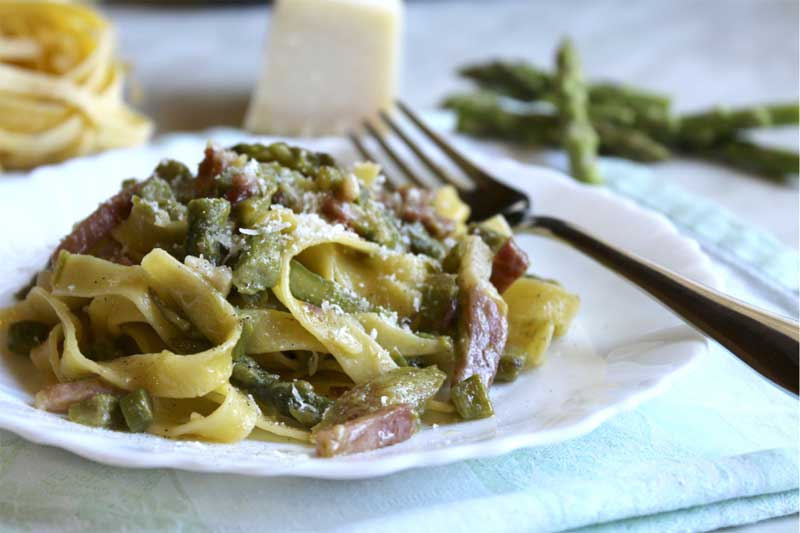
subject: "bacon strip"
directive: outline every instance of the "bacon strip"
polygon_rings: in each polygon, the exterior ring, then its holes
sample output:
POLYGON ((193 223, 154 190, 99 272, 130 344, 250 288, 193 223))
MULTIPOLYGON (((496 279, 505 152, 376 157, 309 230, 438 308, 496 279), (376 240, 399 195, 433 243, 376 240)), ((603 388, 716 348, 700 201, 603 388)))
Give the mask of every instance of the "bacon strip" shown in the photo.
POLYGON ((460 382, 477 373, 487 387, 493 382, 507 339, 507 322, 504 313, 496 299, 481 287, 475 287, 462 295, 459 343, 459 356, 456 360, 453 376, 454 383, 460 382))
POLYGON ((405 404, 386 407, 361 417, 317 431, 315 435, 317 455, 324 457, 368 451, 377 449, 407 440, 416 433, 418 426, 418 417, 412 406, 405 404))
POLYGON ((353 229, 353 225, 357 217, 357 213, 354 213, 350 203, 341 201, 332 195, 326 195, 322 201, 320 207, 321 214, 328 220, 334 223, 340 223, 349 229, 353 229))
POLYGON ((388 208, 393 210, 399 218, 407 222, 421 222, 432 236, 442 238, 452 233, 455 227, 453 222, 436 214, 433 204, 434 192, 427 189, 407 186, 399 188, 397 192, 384 195, 381 200, 388 208))
POLYGON ((529 259, 525 251, 520 248, 513 237, 509 237, 500 249, 495 254, 492 267, 491 282, 501 294, 507 290, 514 282, 527 271, 529 264, 529 259))
POLYGON ((116 392, 114 388, 95 378, 65 383, 59 383, 45 387, 36 394, 34 406, 39 409, 57 413, 61 413, 66 412, 71 405, 99 394, 104 393, 111 393, 116 392))
POLYGON ((453 382, 458 383, 476 374, 480 376, 481 381, 488 388, 493 381, 507 340, 508 327, 505 303, 489 280, 491 273, 493 257, 490 248, 477 236, 468 236, 464 244, 458 276, 459 295, 457 355, 454 367, 453 382))
POLYGON ((139 191, 142 183, 138 183, 121 191, 102 204, 90 215, 74 227, 71 233, 66 236, 57 247, 51 256, 50 262, 54 264, 61 250, 79 254, 85 253, 108 235, 120 223, 129 216, 132 206, 131 197, 139 191))
POLYGON ((232 186, 226 193, 225 197, 234 206, 240 202, 258 193, 259 189, 257 180, 248 177, 243 174, 239 173, 232 176, 232 186))

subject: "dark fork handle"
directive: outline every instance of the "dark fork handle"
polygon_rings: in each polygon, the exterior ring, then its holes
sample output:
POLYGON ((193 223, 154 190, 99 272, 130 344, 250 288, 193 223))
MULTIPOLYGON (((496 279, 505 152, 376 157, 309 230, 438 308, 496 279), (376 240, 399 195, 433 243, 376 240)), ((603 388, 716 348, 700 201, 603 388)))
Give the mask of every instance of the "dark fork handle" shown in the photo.
POLYGON ((695 327, 724 346, 748 365, 787 391, 797 395, 800 370, 798 363, 798 337, 800 333, 798 324, 786 318, 763 311, 679 275, 633 254, 622 251, 590 235, 572 224, 551 217, 528 217, 516 230, 537 230, 561 239, 629 280, 647 292, 695 327))

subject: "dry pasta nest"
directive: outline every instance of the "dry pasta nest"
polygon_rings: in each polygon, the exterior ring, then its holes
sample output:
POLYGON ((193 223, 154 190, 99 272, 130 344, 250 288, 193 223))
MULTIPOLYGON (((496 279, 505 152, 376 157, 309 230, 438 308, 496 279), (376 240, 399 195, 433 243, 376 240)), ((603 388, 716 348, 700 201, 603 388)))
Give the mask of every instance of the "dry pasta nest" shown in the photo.
POLYGON ((114 56, 114 32, 108 21, 87 6, 61 3, 10 1, 0 0, 0 168, 23 169, 112 148, 136 145, 146 141, 152 133, 152 122, 128 108, 123 100, 124 67, 114 56))

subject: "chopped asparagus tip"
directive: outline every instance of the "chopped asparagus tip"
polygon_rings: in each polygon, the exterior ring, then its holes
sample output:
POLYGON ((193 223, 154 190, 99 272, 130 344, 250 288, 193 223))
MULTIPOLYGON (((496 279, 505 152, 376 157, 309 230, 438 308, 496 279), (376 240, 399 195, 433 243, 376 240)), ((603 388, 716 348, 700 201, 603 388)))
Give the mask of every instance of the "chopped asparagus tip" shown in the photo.
POLYGON ((48 325, 37 321, 27 320, 12 323, 8 329, 7 338, 7 347, 11 352, 21 355, 28 355, 33 348, 39 345, 47 339, 50 329, 48 325))
POLYGON ((479 375, 475 374, 451 387, 451 401, 459 414, 463 419, 469 420, 491 417, 494 413, 492 405, 488 395, 488 391, 481 380, 479 375))
POLYGON ((455 323, 459 291, 455 274, 435 273, 428 277, 422 292, 422 299, 419 313, 415 320, 415 328, 422 331, 445 332, 455 323))
POLYGON ((203 257, 214 264, 219 265, 223 259, 222 244, 230 241, 231 230, 227 222, 230 211, 230 204, 227 200, 220 198, 203 198, 190 201, 188 205, 188 229, 186 239, 186 251, 188 255, 203 257))
POLYGON ((277 283, 280 271, 280 261, 283 248, 283 241, 280 233, 275 232, 271 233, 247 236, 244 250, 240 255, 234 268, 232 282, 240 294, 253 295, 272 287, 277 283))
POLYGON ((148 392, 144 389, 140 388, 122 397, 119 401, 120 408, 125 421, 128 427, 131 432, 142 432, 147 430, 154 420, 153 407, 153 402, 148 392))
POLYGON ((154 171, 154 175, 172 184, 180 180, 189 180, 193 178, 192 171, 184 164, 175 160, 168 159, 160 162, 154 171))
POLYGON ((241 355, 234 364, 231 380, 234 385, 248 391, 258 400, 270 406, 285 416, 291 417, 304 426, 309 427, 313 426, 320 422, 325 412, 333 402, 329 399, 315 392, 311 384, 303 380, 283 381, 278 375, 269 373, 258 365, 256 361, 245 355, 241 355))
POLYGON ((313 152, 297 147, 290 146, 280 141, 269 145, 257 144, 248 144, 242 143, 234 146, 230 149, 263 163, 276 162, 283 166, 299 172, 310 177, 315 176, 322 166, 336 167, 336 162, 332 156, 322 153, 313 152))
POLYGON ((524 356, 510 355, 503 355, 499 362, 497 373, 495 377, 495 382, 512 382, 516 380, 524 366, 526 360, 524 356))
POLYGON ((68 412, 68 417, 71 421, 85 425, 95 427, 110 428, 116 426, 119 420, 119 402, 116 396, 109 394, 101 393, 70 406, 68 412))
POLYGON ((333 281, 328 280, 309 270, 298 261, 292 259, 290 275, 290 288, 294 297, 319 307, 325 302, 333 305, 337 305, 345 312, 350 313, 371 311, 371 306, 366 300, 333 281))

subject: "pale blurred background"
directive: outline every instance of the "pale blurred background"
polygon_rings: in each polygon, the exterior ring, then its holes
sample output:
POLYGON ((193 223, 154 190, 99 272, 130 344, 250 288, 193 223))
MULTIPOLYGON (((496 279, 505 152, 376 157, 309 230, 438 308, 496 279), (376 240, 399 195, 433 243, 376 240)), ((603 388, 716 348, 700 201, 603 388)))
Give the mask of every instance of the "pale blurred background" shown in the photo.
MULTIPOLYGON (((439 1, 409 1, 406 6, 404 53, 400 94, 419 109, 435 108, 445 93, 464 86, 454 73, 460 64, 496 57, 526 59, 542 65, 551 65, 554 48, 561 37, 570 35, 579 47, 589 79, 605 78, 632 83, 671 95, 678 111, 697 110, 720 104, 732 106, 759 102, 792 100, 798 97, 798 2, 791 0, 681 0, 668 2, 611 0, 537 1, 439 1)), ((118 28, 122 56, 131 63, 133 84, 142 88, 138 107, 156 120, 158 131, 196 130, 219 125, 240 126, 252 90, 259 76, 270 9, 267 4, 241 4, 180 6, 127 3, 101 6, 118 28)), ((788 246, 798 247, 798 187, 777 185, 712 164, 680 160, 654 165, 657 173, 693 192, 706 196, 772 233, 788 246)), ((797 129, 770 133, 769 140, 797 147, 797 129)))

